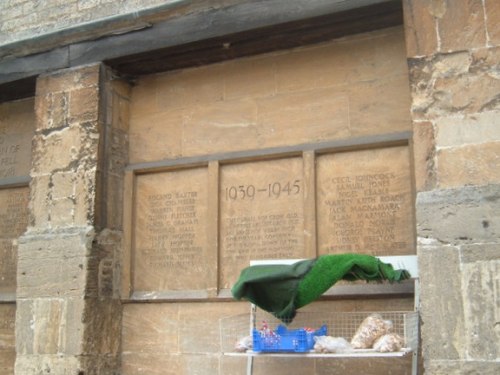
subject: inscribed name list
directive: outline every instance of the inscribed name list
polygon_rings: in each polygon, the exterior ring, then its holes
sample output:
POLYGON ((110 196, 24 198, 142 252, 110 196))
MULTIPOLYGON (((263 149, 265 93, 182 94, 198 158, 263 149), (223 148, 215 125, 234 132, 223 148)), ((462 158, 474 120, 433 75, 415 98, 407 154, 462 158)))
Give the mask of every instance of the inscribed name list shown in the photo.
POLYGON ((31 141, 32 133, 7 134, 0 129, 0 179, 28 175, 30 170, 31 150, 31 141))
POLYGON ((250 260, 265 259, 300 258, 304 257, 303 170, 302 158, 293 158, 225 165, 221 168, 219 193, 220 211, 220 246, 221 266, 220 283, 222 288, 230 288, 237 279, 241 270, 249 265, 250 260))
POLYGON ((142 175, 137 176, 135 203, 135 225, 133 250, 133 285, 135 291, 164 291, 205 289, 209 286, 205 269, 206 265, 207 221, 207 168, 195 168, 142 175))
POLYGON ((414 252, 413 210, 409 154, 408 146, 395 147, 330 154, 319 157, 317 164, 317 204, 318 226, 318 245, 320 254, 353 252, 377 255, 399 255, 410 254, 414 252))
POLYGON ((0 189, 0 292, 14 293, 16 289, 17 249, 17 238, 26 230, 28 219, 28 208, 29 190, 27 187, 17 188, 0 189))

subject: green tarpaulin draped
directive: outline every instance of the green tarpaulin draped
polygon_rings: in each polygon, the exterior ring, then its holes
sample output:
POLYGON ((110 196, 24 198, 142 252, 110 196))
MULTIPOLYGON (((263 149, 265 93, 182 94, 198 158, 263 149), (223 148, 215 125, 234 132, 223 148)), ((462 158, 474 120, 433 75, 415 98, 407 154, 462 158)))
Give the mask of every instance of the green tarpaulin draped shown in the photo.
POLYGON ((238 280, 232 289, 233 297, 238 300, 244 299, 251 302, 285 322, 293 319, 298 309, 316 300, 340 279, 352 281, 356 280, 377 281, 387 280, 391 282, 404 280, 410 277, 409 273, 404 270, 396 270, 389 264, 384 263, 374 256, 359 254, 339 254, 337 255, 324 255, 314 259, 300 261, 290 265, 259 265, 247 267, 242 271, 238 280))

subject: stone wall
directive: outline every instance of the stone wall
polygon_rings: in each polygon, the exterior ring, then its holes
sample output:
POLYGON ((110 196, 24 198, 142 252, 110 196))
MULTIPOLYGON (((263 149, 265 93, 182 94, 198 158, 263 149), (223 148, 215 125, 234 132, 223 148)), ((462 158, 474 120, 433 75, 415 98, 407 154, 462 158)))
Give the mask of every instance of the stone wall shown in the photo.
POLYGON ((405 21, 412 93, 412 108, 417 176, 417 215, 418 249, 421 273, 421 293, 423 354, 427 374, 460 374, 474 372, 493 374, 499 372, 500 330, 499 287, 497 275, 500 267, 498 202, 500 191, 500 126, 499 31, 500 14, 496 0, 479 1, 405 1, 405 21))
MULTIPOLYGON (((315 227, 325 216, 321 205, 336 185, 327 183, 335 172, 357 177, 350 169, 330 168, 338 160, 328 154, 334 149, 353 165, 379 161, 383 168, 395 168, 404 189, 407 222, 397 223, 416 231, 421 277, 422 354, 427 374, 499 373, 500 331, 499 287, 500 179, 500 96, 500 13, 496 0, 404 0, 405 31, 395 28, 340 39, 332 42, 196 68, 142 77, 131 87, 99 64, 58 71, 39 77, 35 98, 0 105, 0 196, 1 216, 0 345, 0 372, 24 374, 94 374, 237 373, 246 365, 243 359, 222 357, 218 327, 219 319, 248 311, 247 303, 228 303, 228 290, 235 273, 223 271, 232 255, 224 252, 230 235, 216 236, 228 229, 217 220, 244 212, 235 205, 221 205, 225 182, 229 191, 241 177, 266 176, 299 174, 301 183, 288 186, 300 190, 303 205, 283 204, 305 222, 303 242, 289 234, 298 231, 290 219, 290 233, 282 232, 300 257, 330 251, 320 245, 330 234, 315 227), (134 240, 141 221, 155 205, 133 194, 157 187, 169 193, 174 181, 184 187, 202 181, 207 188, 199 214, 211 213, 197 241, 208 244, 201 257, 172 258, 179 268, 191 258, 200 278, 173 273, 166 277, 147 248, 134 250, 134 240), (413 139, 388 140, 376 137, 396 132, 413 133, 413 139), (246 150, 286 150, 278 159, 246 150), (332 149, 301 149, 294 146, 328 143, 332 149), (362 149, 372 151, 376 158, 360 157, 362 149), (388 146, 397 157, 380 157, 388 146), (403 35, 406 39, 407 58, 405 62, 403 35), (140 256, 151 255, 147 262, 140 256)), ((0 2, 0 45, 43 34, 166 3, 158 1, 5 1, 0 2)), ((334 368, 322 361, 262 361, 256 365, 256 373, 328 373, 339 370, 368 374, 410 374, 409 360, 340 362, 334 368)), ((412 298, 397 298, 390 300, 321 302, 312 309, 351 311, 412 309, 412 298)), ((408 239, 403 252, 412 252, 416 245, 408 239)), ((193 205, 176 202, 177 207, 189 212, 193 205)), ((186 224, 181 229, 191 236, 196 231, 186 224)), ((164 238, 156 237, 158 248, 162 249, 164 238)), ((354 185, 352 193, 363 192, 354 185)), ((346 204, 339 211, 353 209, 346 204)))
MULTIPOLYGON (((250 259, 303 258, 341 251, 338 243, 378 255, 415 254, 412 176, 408 140, 393 144, 383 136, 410 131, 409 90, 403 30, 397 27, 348 37, 316 45, 195 68, 141 77, 131 89, 130 116, 130 164, 127 168, 125 230, 123 273, 123 317, 122 356, 123 374, 236 374, 245 372, 246 359, 220 355, 223 350, 234 350, 221 342, 238 338, 220 337, 219 320, 249 312, 249 304, 230 301, 229 289, 250 259), (368 220, 354 218, 355 209, 347 204, 339 208, 353 217, 331 218, 326 201, 340 201, 338 184, 331 182, 336 177, 353 178, 376 174, 398 176, 389 183, 405 200, 394 229, 393 247, 365 241, 362 228, 350 226, 352 235, 333 237, 333 220, 352 225, 350 221, 370 227, 368 220), (287 150, 296 147, 352 142, 365 140, 366 146, 337 147, 320 153, 287 150), (276 182, 293 181, 288 191, 272 192, 265 187, 276 182), (173 221, 181 212, 196 218, 188 224, 173 221), (234 193, 241 184, 251 197, 245 201, 240 191, 237 199, 234 193), (285 150, 279 157, 265 154, 277 149, 285 150), (295 218, 269 220, 270 215, 295 218), (187 238, 183 245, 176 246, 177 238, 187 238), (190 202, 180 203, 187 193, 190 202), (251 150, 256 156, 241 156, 251 150)), ((345 374, 411 374, 411 356, 398 360, 339 361, 334 367, 329 361, 256 358, 254 374, 331 374, 341 368, 345 374)), ((308 311, 413 310, 413 298, 405 298, 332 301, 313 304, 308 311)), ((359 183, 349 191, 350 196, 367 194, 368 186, 359 183)), ((243 319, 243 331, 247 333, 247 314, 243 319)), ((384 191, 383 198, 392 194, 384 191)))
POLYGON ((35 0, 5 0, 0 3, 0 45, 28 38, 33 36, 65 29, 77 25, 91 22, 109 17, 130 13, 159 5, 178 2, 178 0, 171 0, 167 1, 161 0, 49 0, 45 1, 35 0))
MULTIPOLYGON (((107 110, 114 102, 118 108, 126 90, 104 84, 106 74, 98 64, 54 73, 38 78, 35 107, 37 118, 35 135, 33 139, 33 159, 31 171, 29 224, 27 231, 19 238, 16 333, 16 373, 23 374, 49 372, 64 374, 110 374, 118 372, 121 311, 120 302, 113 293, 114 270, 121 236, 119 220, 107 219, 104 203, 109 194, 120 196, 115 181, 126 161, 126 153, 117 128, 128 124, 107 110), (107 157, 102 157, 104 147, 113 148, 114 152, 106 151, 107 157), (109 189, 116 189, 116 193, 111 193, 109 189)), ((110 198, 109 207, 113 207, 114 200, 110 198)))
POLYGON ((24 233, 28 224, 29 176, 31 153, 31 140, 35 127, 34 100, 28 99, 0 104, 0 262, 0 373, 10 374, 14 372, 15 355, 15 338, 17 261, 18 237, 24 233))

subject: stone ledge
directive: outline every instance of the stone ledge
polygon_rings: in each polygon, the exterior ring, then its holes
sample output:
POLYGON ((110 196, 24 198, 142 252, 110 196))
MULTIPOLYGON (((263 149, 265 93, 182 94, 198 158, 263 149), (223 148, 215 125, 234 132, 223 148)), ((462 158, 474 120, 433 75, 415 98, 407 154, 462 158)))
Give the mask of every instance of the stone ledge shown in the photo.
POLYGON ((430 191, 418 193, 416 203, 417 225, 417 232, 420 243, 434 239, 443 244, 500 243, 500 183, 480 186, 467 186, 451 189, 430 191))

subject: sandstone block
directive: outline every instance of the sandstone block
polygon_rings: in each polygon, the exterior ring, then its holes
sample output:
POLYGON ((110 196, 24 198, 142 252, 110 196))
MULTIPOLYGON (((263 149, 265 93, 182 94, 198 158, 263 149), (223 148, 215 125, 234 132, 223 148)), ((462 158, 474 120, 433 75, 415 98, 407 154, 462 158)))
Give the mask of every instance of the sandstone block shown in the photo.
POLYGON ((500 46, 495 46, 497 47, 482 48, 471 51, 472 62, 471 67, 471 72, 483 72, 490 75, 494 77, 498 77, 498 72, 500 69, 500 46))
POLYGON ((500 90, 500 78, 491 75, 479 73, 480 74, 472 74, 439 78, 435 81, 433 97, 436 100, 431 109, 431 114, 437 116, 443 113, 463 113, 468 114, 483 111, 496 110, 500 109, 500 106, 498 98, 500 90))
POLYGON ((260 358, 254 362, 254 373, 257 375, 264 375, 268 374, 279 375, 284 375, 297 373, 298 374, 310 374, 314 373, 315 365, 314 361, 305 361, 298 358, 260 358))
POLYGON ((131 88, 130 99, 130 116, 131 122, 138 120, 147 115, 151 115, 163 110, 163 108, 157 105, 156 98, 156 92, 158 88, 158 80, 156 75, 143 77, 131 88))
POLYGON ((81 321, 78 317, 82 314, 83 300, 78 305, 75 312, 75 304, 68 303, 68 299, 56 298, 43 298, 39 299, 22 299, 18 305, 16 325, 16 335, 19 339, 16 341, 17 353, 22 356, 26 355, 55 354, 64 352, 77 354, 81 354, 81 341, 83 333, 81 321))
POLYGON ((453 360, 465 357, 464 306, 461 286, 460 260, 458 248, 451 246, 420 246, 418 250, 421 288, 420 300, 422 325, 421 329, 423 358, 438 358, 442 360, 453 360))
POLYGON ((241 150, 243 141, 246 145, 246 148, 257 148, 260 129, 257 123, 257 106, 254 100, 243 99, 241 100, 227 101, 214 103, 193 108, 188 111, 184 119, 184 128, 182 142, 182 152, 188 155, 199 155, 215 153, 223 151, 230 151, 241 150))
POLYGON ((18 255, 18 298, 50 297, 57 296, 82 296, 86 293, 87 277, 87 266, 91 249, 92 232, 87 230, 64 232, 35 236, 23 236, 20 240, 18 255))
POLYGON ((500 255, 498 251, 498 244, 494 245, 476 245, 476 248, 481 248, 487 251, 491 254, 495 246, 497 254, 495 259, 464 264, 462 267, 463 276, 463 287, 464 299, 468 302, 464 305, 465 329, 465 333, 468 359, 494 361, 500 356, 500 329, 498 319, 498 307, 500 304, 500 299, 498 291, 498 277, 500 270, 500 255))
POLYGON ((17 309, 15 319, 15 335, 17 339, 15 343, 15 350, 18 356, 23 355, 30 355, 34 354, 34 328, 31 323, 33 318, 34 310, 33 299, 19 299, 16 301, 17 309))
POLYGON ((486 45, 486 32, 483 5, 482 0, 459 0, 452 3, 443 1, 443 12, 441 17, 438 17, 439 29, 439 35, 441 42, 441 51, 446 52, 483 47, 486 45))
POLYGON ((350 47, 344 43, 330 43, 328 44, 303 48, 277 55, 272 62, 276 70, 276 88, 279 93, 294 91, 300 91, 335 86, 340 86, 347 83, 350 69, 351 69, 349 57, 350 47))
POLYGON ((162 355, 166 355, 169 353, 179 353, 179 304, 128 304, 124 306, 123 315, 123 330, 122 347, 123 353, 154 353, 162 355))
POLYGON ((69 111, 68 115, 70 123, 78 123, 97 120, 99 111, 99 91, 97 87, 86 87, 76 90, 72 90, 69 94, 69 111))
POLYGON ((438 150, 436 157, 437 161, 438 186, 442 188, 451 188, 466 185, 482 185, 500 182, 500 160, 498 152, 500 145, 500 141, 484 143, 476 145, 470 145, 461 147, 449 148, 438 150))
POLYGON ((436 20, 430 7, 432 2, 431 0, 422 0, 418 1, 410 0, 403 0, 404 21, 407 53, 408 57, 429 56, 433 54, 437 51, 438 41, 436 30, 436 20))
MULTIPOLYGON (((479 262, 483 262, 496 261, 500 258, 500 254, 497 247, 494 243, 489 244, 483 243, 477 243, 479 244, 462 245, 460 250, 461 256, 461 260, 464 265, 470 263, 479 262)), ((491 222, 485 221, 482 226, 488 227, 491 222)))
POLYGON ((414 164, 416 191, 423 191, 432 190, 435 186, 436 181, 435 158, 435 141, 434 128, 432 122, 413 122, 413 142, 414 164))
POLYGON ((436 143, 438 147, 454 147, 500 141, 500 117, 498 112, 492 111, 478 113, 465 116, 441 117, 435 121, 436 127, 436 143))
MULTIPOLYGON (((411 357, 409 356, 403 359, 387 358, 389 359, 373 359, 375 358, 365 359, 335 359, 335 366, 332 366, 331 359, 321 359, 316 361, 316 372, 310 372, 319 375, 334 375, 340 373, 347 375, 355 375, 359 374, 368 375, 394 374, 403 375, 411 375, 411 357)), ((266 374, 264 371, 262 375, 266 374)))
POLYGON ((37 95, 44 95, 49 93, 68 92, 77 89, 89 87, 94 87, 98 85, 99 79, 100 64, 96 64, 83 67, 71 68, 57 71, 57 72, 39 76, 37 83, 37 95))
POLYGON ((74 188, 73 181, 75 177, 72 172, 56 172, 51 176, 52 192, 52 199, 70 198, 74 196, 74 188))
POLYGON ((129 128, 130 110, 130 88, 123 83, 115 85, 112 87, 118 91, 113 91, 112 109, 107 111, 112 113, 112 124, 113 128, 125 132, 127 132, 129 128), (120 87, 125 86, 124 89, 120 87))
POLYGON ((278 95, 272 98, 257 100, 257 118, 259 129, 258 134, 260 139, 265 140, 262 146, 266 147, 279 146, 292 143, 304 143, 348 137, 349 115, 348 98, 346 92, 341 92, 335 87, 315 90, 289 93, 278 95))
POLYGON ((50 213, 51 217, 50 222, 52 227, 55 228, 69 227, 73 225, 74 211, 75 206, 73 198, 62 198, 60 199, 52 200, 50 207, 50 213))
POLYGON ((80 167, 75 174, 75 186, 73 223, 77 226, 84 226, 92 224, 96 211, 95 204, 96 166, 87 168, 80 167))
POLYGON ((185 354, 181 356, 181 363, 180 374, 195 374, 197 373, 218 374, 220 365, 219 364, 220 358, 218 354, 185 354))
POLYGON ((32 98, 12 102, 0 103, 0 117, 1 121, 0 132, 0 179, 18 176, 25 176, 29 175, 31 166, 32 144, 32 138, 34 134, 36 120, 33 108, 34 103, 32 98))
POLYGON ((170 110, 176 108, 184 108, 196 105, 203 105, 223 100, 224 94, 224 85, 222 65, 216 64, 198 68, 188 69, 167 73, 157 77, 158 83, 156 94, 156 101, 158 108, 165 110, 170 110))
MULTIPOLYGON (((77 357, 58 354, 52 354, 50 355, 18 355, 16 359, 15 370, 15 374, 36 374, 51 373, 61 375, 72 375, 80 373, 88 374, 83 370, 85 370, 81 365, 81 359, 77 357)), ((94 373, 93 375, 98 375, 94 373)))
POLYGON ((465 375, 463 374, 472 375, 478 374, 485 375, 496 375, 500 369, 500 365, 497 360, 492 362, 482 361, 477 361, 469 360, 471 361, 459 360, 448 361, 438 360, 431 360, 426 366, 426 374, 441 375, 465 375))
POLYGON ((430 58, 410 59, 409 62, 411 75, 410 79, 412 90, 412 110, 414 119, 429 119, 444 116, 456 116, 474 114, 478 112, 498 110, 498 94, 500 87, 500 81, 498 77, 498 52, 496 48, 484 49, 476 49, 473 53, 459 52, 440 55, 430 58))
POLYGON ((500 45, 500 29, 498 26, 500 23, 500 10, 495 0, 485 0, 484 4, 485 8, 486 20, 486 24, 489 40, 491 44, 498 46, 500 45))
POLYGON ((399 28, 391 28, 383 30, 352 36, 329 43, 311 47, 305 47, 275 56, 276 67, 277 92, 301 91, 335 86, 340 87, 353 82, 372 80, 382 77, 407 73, 403 31, 399 28))
POLYGON ((38 175, 33 177, 31 183, 31 211, 30 226, 39 229, 44 229, 49 227, 50 223, 50 214, 48 208, 51 202, 50 193, 50 175, 38 175))
POLYGON ((273 55, 239 60, 232 62, 225 63, 223 67, 224 72, 223 76, 224 82, 224 100, 228 100, 241 99, 251 97, 267 97, 276 94, 276 63, 273 55))
POLYGON ((407 75, 397 75, 354 84, 349 87, 349 119, 351 132, 353 136, 360 136, 394 132, 407 131, 411 129, 411 122, 409 109, 411 101, 409 86, 407 75))
POLYGON ((500 184, 481 186, 468 186, 460 188, 422 192, 417 195, 417 233, 419 237, 436 239, 443 243, 476 243, 496 241, 500 234, 500 202, 499 198, 500 184))
POLYGON ((472 64, 472 59, 470 53, 465 51, 460 51, 458 52, 436 55, 433 60, 434 64, 432 73, 433 77, 455 77, 459 75, 468 73, 470 68, 472 64))
POLYGON ((36 174, 48 174, 57 169, 61 170, 68 169, 73 161, 77 160, 82 144, 81 140, 82 132, 78 127, 73 127, 69 128, 65 128, 57 132, 53 132, 46 137, 39 135, 35 136, 34 140, 33 163, 33 167, 32 172, 36 174))
POLYGON ((231 315, 237 306, 231 306, 221 309, 220 304, 212 303, 205 303, 191 304, 185 303, 180 305, 179 314, 179 348, 181 353, 195 353, 199 354, 204 353, 209 353, 214 354, 219 353, 221 349, 219 323, 219 319, 224 316, 231 315))
POLYGON ((167 159, 173 159, 183 155, 183 149, 182 145, 185 123, 187 116, 184 110, 174 110, 166 112, 153 112, 140 117, 131 117, 129 137, 130 142, 129 151, 130 163, 138 163, 147 161, 167 159))
POLYGON ((67 126, 68 94, 65 92, 60 92, 56 93, 47 93, 44 95, 37 95, 35 102, 35 109, 38 123, 37 128, 40 130, 45 130, 56 129, 67 126))
MULTIPOLYGON (((348 77, 349 83, 376 80, 387 77, 392 76, 408 75, 408 69, 406 59, 406 55, 403 30, 399 27, 395 27, 347 38, 345 48, 349 58, 348 62, 349 66, 348 77)), ((335 64, 331 62, 330 69, 335 69, 335 64)))
POLYGON ((15 359, 16 355, 15 346, 15 331, 16 309, 16 305, 12 303, 13 304, 1 304, 0 307, 0 372, 3 374, 12 374, 14 370, 15 359))
POLYGON ((108 228, 120 230, 123 226, 123 217, 122 213, 123 205, 123 187, 124 183, 122 177, 108 175, 107 184, 108 190, 108 196, 105 200, 106 205, 107 209, 107 224, 108 228))
POLYGON ((122 353, 122 375, 136 375, 140 374, 157 375, 177 375, 182 374, 182 356, 178 354, 162 354, 140 353, 122 353))

